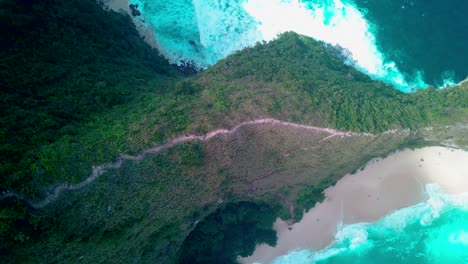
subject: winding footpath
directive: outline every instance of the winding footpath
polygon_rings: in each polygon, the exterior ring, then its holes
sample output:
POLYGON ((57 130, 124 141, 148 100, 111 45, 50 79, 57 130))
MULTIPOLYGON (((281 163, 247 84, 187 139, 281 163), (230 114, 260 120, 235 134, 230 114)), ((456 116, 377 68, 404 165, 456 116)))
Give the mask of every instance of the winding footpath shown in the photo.
MULTIPOLYGON (((195 141, 205 142, 215 137, 222 135, 232 135, 238 132, 239 129, 245 126, 260 125, 275 125, 307 130, 309 131, 320 132, 328 134, 322 141, 335 137, 356 137, 360 136, 367 137, 374 137, 375 135, 368 133, 345 132, 329 128, 325 128, 294 123, 269 118, 265 118, 242 122, 229 130, 223 129, 219 129, 209 132, 204 135, 191 135, 181 136, 171 140, 164 144, 159 146, 147 149, 134 156, 130 155, 122 155, 114 162, 102 164, 97 166, 93 166, 91 175, 81 182, 75 184, 67 183, 60 184, 45 198, 41 201, 37 202, 32 201, 22 195, 12 192, 8 192, 0 195, 0 200, 13 197, 22 200, 35 209, 40 209, 45 207, 58 199, 63 192, 68 191, 78 190, 94 182, 100 176, 109 170, 120 168, 125 161, 140 161, 147 155, 154 155, 171 148, 179 144, 195 141)), ((390 131, 386 133, 396 133, 396 131, 390 131)))

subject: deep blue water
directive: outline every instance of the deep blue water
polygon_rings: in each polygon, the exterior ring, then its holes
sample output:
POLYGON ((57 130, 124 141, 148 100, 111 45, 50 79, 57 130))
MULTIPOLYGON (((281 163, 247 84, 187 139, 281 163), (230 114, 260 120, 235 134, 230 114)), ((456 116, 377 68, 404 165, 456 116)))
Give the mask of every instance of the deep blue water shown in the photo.
POLYGON ((468 0, 456 0, 439 1, 431 0, 248 0, 130 0, 131 3, 138 4, 147 26, 155 32, 157 43, 161 52, 174 63, 190 61, 201 68, 206 68, 236 51, 262 40, 269 41, 275 38, 280 32, 293 31, 333 44, 337 44, 349 50, 352 54, 354 62, 347 61, 371 77, 394 85, 397 89, 407 92, 430 86, 442 87, 455 84, 466 78, 468 74, 468 29, 468 19, 464 19, 468 9, 468 0))
POLYGON ((415 75, 420 70, 423 74, 424 80, 429 84, 437 86, 443 85, 444 80, 452 79, 456 83, 466 78, 468 74, 468 0, 449 0, 445 1, 427 0, 385 0, 381 1, 369 0, 354 0, 360 10, 364 13, 367 20, 373 25, 378 47, 385 55, 388 60, 394 61, 400 70, 407 76, 415 75))

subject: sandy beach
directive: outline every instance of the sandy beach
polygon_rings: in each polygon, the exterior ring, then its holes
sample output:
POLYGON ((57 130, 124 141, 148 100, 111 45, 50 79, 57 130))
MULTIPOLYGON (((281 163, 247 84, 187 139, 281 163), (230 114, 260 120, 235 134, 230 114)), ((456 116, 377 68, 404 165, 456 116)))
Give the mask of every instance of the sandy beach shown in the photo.
POLYGON ((277 231, 278 237, 277 247, 271 247, 267 245, 258 245, 253 255, 239 260, 243 263, 251 263, 255 262, 268 263, 277 257, 299 248, 306 249, 320 250, 326 247, 332 242, 340 224, 349 224, 375 221, 396 210, 416 204, 426 199, 425 184, 436 183, 447 193, 458 194, 468 191, 468 152, 444 147, 427 147, 422 149, 401 151, 382 159, 375 159, 370 161, 363 170, 353 175, 347 175, 334 186, 329 188, 325 191, 326 199, 306 213, 301 221, 291 226, 279 219, 275 222, 274 227, 277 231))

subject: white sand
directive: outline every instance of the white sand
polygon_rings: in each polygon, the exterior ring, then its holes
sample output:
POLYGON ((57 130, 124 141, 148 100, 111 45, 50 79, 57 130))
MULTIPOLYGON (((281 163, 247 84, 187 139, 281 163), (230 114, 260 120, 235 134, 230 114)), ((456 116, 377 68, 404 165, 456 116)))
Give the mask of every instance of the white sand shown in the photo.
POLYGON ((278 233, 278 244, 274 248, 263 244, 258 246, 252 256, 240 260, 244 263, 251 263, 257 261, 261 263, 268 263, 276 257, 287 254, 289 251, 301 248, 320 250, 329 245, 333 240, 340 222, 347 224, 375 221, 393 211, 416 204, 425 200, 426 196, 424 192, 425 185, 429 183, 438 183, 445 192, 457 194, 468 191, 468 152, 442 147, 428 147, 415 150, 406 150, 395 153, 384 159, 377 159, 370 161, 364 170, 352 175, 347 175, 334 186, 329 188, 325 191, 326 197, 325 201, 317 205, 308 212, 300 222, 290 226, 279 219, 275 222, 274 227, 278 233))

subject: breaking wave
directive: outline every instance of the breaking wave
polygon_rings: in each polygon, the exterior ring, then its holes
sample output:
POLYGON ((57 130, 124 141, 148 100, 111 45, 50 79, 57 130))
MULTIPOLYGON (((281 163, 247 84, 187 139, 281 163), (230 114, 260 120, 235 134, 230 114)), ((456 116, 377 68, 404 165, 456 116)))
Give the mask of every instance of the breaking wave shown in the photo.
POLYGON ((335 241, 327 248, 321 251, 313 251, 305 249, 293 251, 287 255, 276 258, 272 263, 276 264, 303 263, 403 263, 468 263, 468 193, 457 195, 444 194, 437 185, 430 184, 425 187, 428 199, 423 203, 396 211, 375 223, 361 223, 349 225, 342 227, 335 237, 335 241))
MULTIPOLYGON (((417 88, 424 88, 429 86, 424 79, 424 71, 411 68, 411 73, 401 71, 395 62, 388 59, 380 49, 376 39, 377 25, 366 20, 366 9, 360 8, 351 0, 190 0, 175 0, 171 1, 155 0, 129 0, 134 4, 138 4, 146 25, 155 32, 156 42, 161 52, 173 63, 181 64, 189 62, 200 68, 205 68, 237 51, 261 41, 270 41, 276 38, 278 34, 288 31, 293 31, 333 45, 338 45, 350 51, 353 60, 345 61, 374 79, 393 85, 401 91, 410 92, 417 88)), ((441 81, 429 83, 441 87, 449 86, 456 83, 454 71, 444 71, 441 75, 441 81)))

